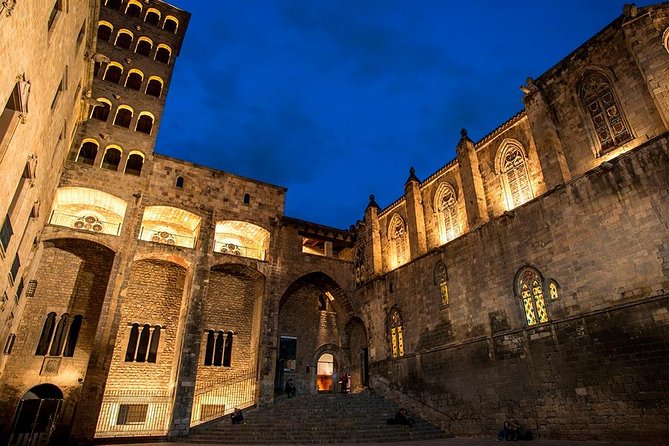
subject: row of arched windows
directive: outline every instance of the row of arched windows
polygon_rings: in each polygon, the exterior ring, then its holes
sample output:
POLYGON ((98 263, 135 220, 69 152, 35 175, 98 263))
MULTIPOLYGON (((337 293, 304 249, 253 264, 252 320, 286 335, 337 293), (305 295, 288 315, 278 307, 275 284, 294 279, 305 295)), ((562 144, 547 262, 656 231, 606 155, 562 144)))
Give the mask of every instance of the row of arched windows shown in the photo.
MULTIPOLYGON (((549 322, 548 305, 559 298, 559 287, 556 281, 552 279, 545 279, 537 269, 530 266, 525 266, 518 271, 514 279, 513 288, 515 297, 522 309, 526 325, 530 327, 540 324, 549 322)), ((391 357, 396 358, 404 355, 404 325, 399 309, 394 305, 387 315, 387 326, 391 357)), ((442 307, 449 304, 448 285, 448 275, 446 267, 440 260, 434 267, 434 284, 438 289, 442 307)))
POLYGON ((72 317, 66 313, 61 316, 56 324, 56 319, 57 315, 54 311, 47 315, 35 353, 36 356, 56 356, 73 357, 83 319, 83 316, 79 315, 72 317))
MULTIPOLYGON (((130 129, 135 113, 134 109, 128 105, 122 104, 118 106, 114 115, 113 125, 130 129)), ((112 106, 112 102, 105 98, 97 98, 98 104, 93 107, 89 118, 107 122, 109 118, 112 106)), ((135 131, 151 135, 155 117, 150 111, 142 111, 137 114, 137 119, 134 126, 135 131)))
MULTIPOLYGON (((96 139, 88 138, 83 141, 76 158, 75 162, 87 165, 94 166, 97 158, 100 146, 96 139)), ((100 162, 100 168, 107 170, 117 171, 121 163, 123 154, 123 150, 120 146, 113 144, 105 146, 105 151, 100 162)), ((129 175, 140 176, 143 167, 144 154, 138 151, 130 151, 126 160, 123 172, 129 175)))
POLYGON ((162 327, 159 325, 152 326, 148 324, 141 325, 135 322, 131 327, 130 334, 126 351, 125 358, 125 362, 143 362, 156 363, 162 327))
MULTIPOLYGON (((176 34, 179 26, 179 22, 177 18, 171 15, 167 15, 163 20, 162 14, 158 9, 151 7, 144 9, 144 6, 137 0, 128 0, 123 11, 126 15, 133 17, 140 18, 146 23, 160 27, 168 32, 176 34)), ((120 10, 123 3, 123 0, 105 0, 104 2, 105 6, 115 10, 120 10)))
MULTIPOLYGON (((118 31, 113 42, 114 46, 124 49, 129 50, 133 49, 133 41, 135 41, 135 36, 132 31, 123 28, 118 31)), ((141 36, 136 39, 134 46, 134 53, 149 57, 155 45, 152 39, 145 36, 141 36)), ((172 56, 172 50, 170 46, 161 42, 157 47, 153 56, 154 60, 162 63, 169 64, 172 56)), ((114 28, 110 22, 101 20, 98 25, 98 40, 102 41, 109 42, 112 36, 114 28)))
MULTIPOLYGON (((142 91, 148 95, 160 98, 164 87, 164 80, 158 76, 152 75, 145 81, 145 75, 141 70, 135 69, 130 69, 127 74, 123 83, 126 88, 138 91, 142 91)), ((120 84, 123 77, 124 69, 123 65, 114 61, 112 61, 106 64, 102 79, 115 84, 120 84)), ((96 62, 93 76, 97 77, 102 65, 96 62)))
POLYGON ((204 364, 206 366, 216 366, 231 367, 231 360, 233 341, 233 332, 229 331, 226 333, 222 331, 207 330, 207 334, 204 364))

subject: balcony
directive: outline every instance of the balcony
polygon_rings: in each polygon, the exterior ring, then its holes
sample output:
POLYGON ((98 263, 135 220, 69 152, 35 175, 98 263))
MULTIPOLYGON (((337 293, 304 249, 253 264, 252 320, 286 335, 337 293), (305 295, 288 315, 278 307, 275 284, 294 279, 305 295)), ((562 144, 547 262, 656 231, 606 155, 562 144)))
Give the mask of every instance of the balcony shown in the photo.
POLYGON ((75 215, 53 210, 50 216, 49 223, 51 225, 71 228, 82 231, 119 236, 121 228, 121 223, 118 223, 102 220, 97 216, 91 214, 75 215))

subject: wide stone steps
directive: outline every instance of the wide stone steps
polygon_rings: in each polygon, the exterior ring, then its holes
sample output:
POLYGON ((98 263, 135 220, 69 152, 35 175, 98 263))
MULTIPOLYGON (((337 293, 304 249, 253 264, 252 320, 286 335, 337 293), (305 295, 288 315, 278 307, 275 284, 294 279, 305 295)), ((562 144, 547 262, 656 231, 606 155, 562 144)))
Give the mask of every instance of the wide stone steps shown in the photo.
POLYGON ((366 393, 352 395, 314 395, 300 396, 257 409, 244 411, 244 425, 232 425, 229 417, 192 429, 189 441, 194 443, 209 444, 304 444, 382 442, 424 440, 446 438, 447 434, 416 416, 413 428, 387 424, 386 420, 394 416, 399 407, 377 395, 366 393))

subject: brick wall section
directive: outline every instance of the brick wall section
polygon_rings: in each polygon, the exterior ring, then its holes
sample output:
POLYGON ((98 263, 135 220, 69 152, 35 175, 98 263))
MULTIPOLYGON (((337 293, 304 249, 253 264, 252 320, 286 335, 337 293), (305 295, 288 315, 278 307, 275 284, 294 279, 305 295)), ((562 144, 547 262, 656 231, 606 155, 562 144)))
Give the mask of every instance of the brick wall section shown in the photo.
POLYGON ((623 429, 638 439, 650 440, 666 436, 667 360, 667 293, 669 289, 668 222, 669 139, 665 135, 612 161, 612 170, 600 168, 501 217, 358 290, 370 338, 370 353, 374 364, 373 373, 448 415, 435 416, 457 434, 492 435, 506 417, 515 417, 540 436, 548 438, 614 439, 620 434, 610 417, 625 414, 623 429), (525 328, 523 309, 513 290, 514 275, 523 265, 531 265, 560 284, 560 299, 547 302, 550 324, 525 328), (392 305, 399 305, 404 321, 406 358, 391 361, 385 318, 392 305), (438 259, 445 262, 449 272, 450 306, 441 309, 431 273, 438 259), (392 294, 384 283, 394 283, 392 294))
MULTIPOLYGON (((44 250, 35 278, 38 282, 35 295, 27 300, 25 316, 21 319, 13 352, 9 357, 3 375, 3 382, 0 392, 3 407, 15 408, 19 399, 32 387, 47 382, 58 386, 65 396, 64 407, 65 413, 58 430, 66 429, 72 419, 72 415, 80 397, 80 381, 85 379, 89 359, 93 346, 93 341, 105 295, 114 256, 113 252, 97 244, 80 240, 66 239, 49 243, 44 250), (44 356, 34 356, 47 315, 51 312, 56 312, 56 322, 66 313, 73 317, 80 314, 84 317, 73 357, 62 358, 58 376, 40 376, 44 356)), ((0 432, 6 432, 12 417, 1 417, 0 432)))

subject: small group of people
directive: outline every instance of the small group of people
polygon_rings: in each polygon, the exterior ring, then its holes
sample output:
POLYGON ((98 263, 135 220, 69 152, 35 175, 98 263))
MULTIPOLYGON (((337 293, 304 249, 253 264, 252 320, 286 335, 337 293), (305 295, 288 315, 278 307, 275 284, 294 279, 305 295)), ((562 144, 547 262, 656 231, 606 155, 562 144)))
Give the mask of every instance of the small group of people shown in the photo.
POLYGON ((341 388, 341 393, 345 394, 349 394, 351 391, 351 378, 350 373, 346 372, 341 376, 341 380, 339 381, 341 388))
POLYGON ((504 422, 503 428, 498 434, 497 439, 502 441, 532 440, 532 435, 531 431, 526 431, 522 429, 519 423, 516 419, 512 419, 504 422))
POLYGON ((394 417, 387 419, 387 424, 395 425, 401 425, 405 427, 412 427, 415 423, 414 417, 410 415, 406 408, 400 408, 394 417))

